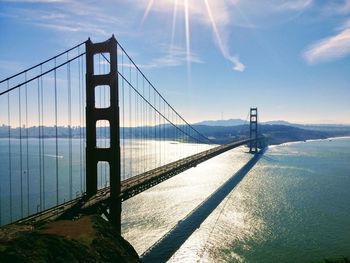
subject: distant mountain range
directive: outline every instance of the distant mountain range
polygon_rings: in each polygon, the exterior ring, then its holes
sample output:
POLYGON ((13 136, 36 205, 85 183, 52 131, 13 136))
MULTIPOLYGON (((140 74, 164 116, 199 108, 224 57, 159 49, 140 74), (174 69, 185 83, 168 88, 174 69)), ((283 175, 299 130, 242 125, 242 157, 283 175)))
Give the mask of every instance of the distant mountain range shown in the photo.
POLYGON ((226 127, 231 126, 235 126, 247 124, 247 122, 243 120, 239 119, 230 119, 226 120, 210 120, 204 121, 197 123, 193 124, 195 125, 199 125, 214 126, 221 126, 226 127))
MULTIPOLYGON (((278 144, 295 141, 303 141, 313 139, 324 139, 332 137, 346 136, 350 136, 350 125, 336 124, 296 124, 281 120, 275 121, 259 122, 259 132, 268 138, 270 144, 278 144)), ((249 121, 245 121, 240 119, 227 119, 229 120, 204 121, 194 124, 197 129, 205 135, 211 138, 218 143, 224 144, 242 137, 249 133, 249 121)))
MULTIPOLYGON (((287 121, 281 120, 277 120, 273 121, 261 122, 261 124, 270 125, 283 125, 302 128, 308 128, 312 127, 313 129, 316 127, 324 128, 329 127, 335 127, 339 128, 344 127, 349 128, 350 124, 346 125, 347 124, 303 124, 291 123, 287 121)), ((232 126, 237 126, 247 124, 249 123, 249 120, 245 121, 241 119, 229 119, 225 120, 208 120, 199 122, 194 124, 195 125, 217 126, 227 127, 232 126)))

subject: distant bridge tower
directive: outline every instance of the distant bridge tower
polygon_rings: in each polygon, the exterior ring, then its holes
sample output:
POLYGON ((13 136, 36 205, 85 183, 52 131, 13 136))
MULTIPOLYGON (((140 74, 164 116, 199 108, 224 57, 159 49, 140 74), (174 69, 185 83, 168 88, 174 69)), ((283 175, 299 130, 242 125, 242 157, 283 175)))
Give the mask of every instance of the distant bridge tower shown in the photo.
POLYGON ((86 193, 89 198, 97 193, 98 171, 97 167, 99 162, 105 162, 109 163, 110 187, 109 214, 105 209, 104 213, 112 225, 121 233, 121 208, 120 189, 121 179, 120 156, 120 132, 118 86, 117 57, 117 42, 113 35, 109 40, 99 43, 92 43, 90 39, 86 42, 86 140, 86 193), (98 120, 107 120, 109 123, 109 135, 110 143, 109 148, 101 148, 97 147, 96 126, 98 120), (110 59, 109 64, 110 68, 109 73, 96 76, 94 66, 96 62, 94 64, 94 55, 102 53, 108 54, 110 59), (105 86, 109 87, 110 101, 108 108, 97 108, 95 104, 95 89, 99 86, 105 86))
POLYGON ((250 146, 250 153, 257 153, 258 151, 258 110, 255 106, 255 108, 250 108, 250 139, 255 139, 249 144, 250 146))

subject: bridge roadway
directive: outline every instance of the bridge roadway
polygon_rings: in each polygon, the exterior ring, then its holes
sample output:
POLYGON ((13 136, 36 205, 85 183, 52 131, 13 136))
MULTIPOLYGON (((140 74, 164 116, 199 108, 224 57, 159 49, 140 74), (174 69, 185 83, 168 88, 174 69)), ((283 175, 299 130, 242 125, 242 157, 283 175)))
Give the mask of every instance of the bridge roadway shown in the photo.
MULTIPOLYGON (((245 139, 216 147, 190 156, 157 168, 127 179, 121 182, 121 199, 124 201, 158 184, 170 178, 203 162, 230 150, 254 141, 254 139, 245 139)), ((60 205, 23 219, 13 223, 35 223, 55 218, 60 216, 65 213, 75 213, 79 210, 99 209, 99 204, 107 203, 110 195, 110 189, 108 187, 98 190, 97 194, 86 200, 86 196, 79 197, 60 205)))

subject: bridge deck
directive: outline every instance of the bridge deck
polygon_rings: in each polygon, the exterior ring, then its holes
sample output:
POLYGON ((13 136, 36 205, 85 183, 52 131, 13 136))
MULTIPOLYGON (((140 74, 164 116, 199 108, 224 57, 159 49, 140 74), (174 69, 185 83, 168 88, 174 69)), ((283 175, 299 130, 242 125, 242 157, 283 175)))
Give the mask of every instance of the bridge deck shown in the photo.
MULTIPOLYGON (((130 178, 121 182, 121 199, 124 201, 178 174, 220 154, 248 143, 255 139, 245 139, 228 144, 215 147, 211 149, 201 152, 157 168, 130 178)), ((13 223, 20 223, 37 222, 60 216, 67 211, 76 207, 80 209, 88 209, 97 205, 108 201, 110 194, 109 186, 98 191, 96 195, 86 200, 85 196, 77 198, 60 205, 23 219, 13 223)))
MULTIPOLYGON (((252 141, 251 139, 245 139, 247 140, 242 140, 228 144, 215 147, 211 149, 201 152, 157 168, 138 175, 125 180, 121 182, 121 197, 122 201, 124 201, 172 177, 205 161, 225 152, 235 148, 246 144, 252 141)), ((97 203, 103 202, 109 198, 109 187, 97 191, 99 192, 84 205, 87 207, 94 205, 97 203)))

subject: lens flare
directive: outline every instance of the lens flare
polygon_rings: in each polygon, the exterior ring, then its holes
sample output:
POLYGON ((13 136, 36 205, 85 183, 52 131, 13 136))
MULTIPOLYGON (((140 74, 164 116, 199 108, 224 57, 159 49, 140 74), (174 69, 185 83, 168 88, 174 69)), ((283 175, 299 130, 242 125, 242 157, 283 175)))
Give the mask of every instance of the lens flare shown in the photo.
POLYGON ((143 24, 145 20, 146 20, 149 14, 149 13, 151 10, 154 3, 154 0, 150 0, 148 3, 147 7, 146 8, 142 19, 141 24, 143 24))
POLYGON ((184 6, 185 18, 185 22, 186 40, 186 52, 188 68, 190 70, 191 55, 190 44, 190 29, 189 22, 190 24, 189 18, 188 1, 189 0, 184 0, 184 6))
POLYGON ((209 5, 208 0, 203 0, 205 4, 208 14, 210 22, 212 26, 213 31, 218 43, 218 45, 222 53, 225 53, 224 47, 218 29, 213 15, 209 5))
POLYGON ((177 22, 180 12, 183 14, 184 20, 185 48, 185 59, 187 63, 188 73, 190 76, 191 67, 191 63, 193 60, 191 48, 191 40, 190 19, 200 16, 207 19, 213 31, 213 36, 218 48, 224 57, 234 64, 234 70, 240 71, 244 71, 244 65, 239 60, 237 56, 232 56, 230 53, 227 42, 227 36, 221 34, 220 25, 223 23, 216 23, 221 20, 214 14, 219 15, 217 7, 227 7, 223 0, 215 0, 219 2, 211 2, 208 0, 196 1, 195 3, 188 0, 148 0, 142 20, 142 24, 147 19, 152 9, 163 10, 168 12, 172 12, 172 25, 170 47, 169 49, 171 54, 173 51, 176 34, 177 22))
POLYGON ((172 28, 171 43, 171 49, 174 43, 175 33, 176 26, 177 14, 177 0, 174 0, 173 18, 172 24, 172 28))

